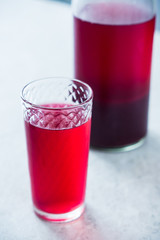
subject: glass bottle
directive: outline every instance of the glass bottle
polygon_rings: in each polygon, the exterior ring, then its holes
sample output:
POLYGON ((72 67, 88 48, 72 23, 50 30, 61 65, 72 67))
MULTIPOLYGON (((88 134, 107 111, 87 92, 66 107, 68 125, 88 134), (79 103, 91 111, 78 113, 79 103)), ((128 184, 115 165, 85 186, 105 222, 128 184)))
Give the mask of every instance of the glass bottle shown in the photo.
POLYGON ((133 149, 139 146, 143 143, 147 133, 149 96, 151 68, 152 52, 153 38, 155 26, 155 12, 154 1, 150 0, 72 0, 74 20, 74 68, 75 78, 79 79, 86 82, 92 87, 94 94, 94 99, 91 138, 91 147, 104 148, 114 150, 128 150, 133 149))

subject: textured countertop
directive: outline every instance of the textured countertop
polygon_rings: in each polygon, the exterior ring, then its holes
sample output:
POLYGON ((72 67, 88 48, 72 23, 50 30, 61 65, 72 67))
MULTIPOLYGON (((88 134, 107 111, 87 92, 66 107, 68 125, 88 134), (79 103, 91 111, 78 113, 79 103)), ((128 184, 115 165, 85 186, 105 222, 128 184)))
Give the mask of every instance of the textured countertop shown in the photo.
POLYGON ((55 224, 43 221, 36 217, 32 210, 25 141, 22 113, 20 97, 20 92, 24 84, 32 80, 49 76, 65 76, 69 77, 73 76, 73 53, 72 18, 70 6, 62 3, 44 0, 14 0, 16 1, 7 0, 5 1, 0 1, 0 110, 1 114, 0 121, 0 240, 27 240, 31 239, 38 240, 132 240, 160 240, 160 106, 160 33, 156 32, 155 36, 150 105, 149 120, 149 129, 148 136, 144 145, 140 149, 125 153, 110 153, 103 151, 90 150, 85 213, 78 220, 68 223, 55 224))

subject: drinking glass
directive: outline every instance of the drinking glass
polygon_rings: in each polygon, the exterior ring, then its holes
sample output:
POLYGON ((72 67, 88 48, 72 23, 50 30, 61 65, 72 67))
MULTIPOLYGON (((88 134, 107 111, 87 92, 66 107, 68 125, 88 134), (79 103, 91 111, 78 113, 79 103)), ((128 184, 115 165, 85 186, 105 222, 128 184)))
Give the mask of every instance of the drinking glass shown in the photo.
POLYGON ((22 91, 22 98, 25 128, 28 154, 29 168, 33 203, 35 213, 40 217, 47 220, 56 221, 69 221, 78 218, 84 210, 84 204, 86 185, 88 158, 90 138, 91 115, 92 105, 92 90, 88 85, 80 81, 73 79, 73 80, 62 78, 47 78, 34 81, 25 86, 22 91))
POLYGON ((93 113, 91 135, 91 144, 93 147, 104 148, 111 150, 119 150, 123 151, 133 149, 141 145, 147 133, 149 96, 151 67, 153 38, 155 25, 155 12, 154 1, 150 0, 72 0, 74 20, 74 56, 75 62, 74 66, 75 72, 75 77, 87 83, 92 87, 94 94, 93 113))

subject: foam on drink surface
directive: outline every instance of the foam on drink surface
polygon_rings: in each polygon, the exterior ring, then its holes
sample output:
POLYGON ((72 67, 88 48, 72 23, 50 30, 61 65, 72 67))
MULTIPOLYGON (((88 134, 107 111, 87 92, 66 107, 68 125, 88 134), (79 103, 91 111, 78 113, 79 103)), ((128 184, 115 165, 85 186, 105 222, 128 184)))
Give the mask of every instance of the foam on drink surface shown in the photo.
POLYGON ((151 10, 145 6, 140 4, 134 5, 136 4, 118 3, 113 3, 109 2, 111 3, 99 3, 87 4, 77 15, 77 17, 85 21, 88 21, 94 23, 104 24, 119 25, 134 24, 147 21, 153 17, 153 14, 151 10))

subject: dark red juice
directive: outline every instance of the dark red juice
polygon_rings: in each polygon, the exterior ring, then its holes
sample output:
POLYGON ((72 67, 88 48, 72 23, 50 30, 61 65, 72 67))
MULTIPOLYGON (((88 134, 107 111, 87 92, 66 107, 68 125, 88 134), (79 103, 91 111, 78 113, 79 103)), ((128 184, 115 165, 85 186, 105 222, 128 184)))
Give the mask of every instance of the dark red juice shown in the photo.
POLYGON ((129 145, 137 142, 145 136, 147 132, 148 106, 151 68, 152 46, 155 21, 155 17, 146 7, 139 7, 134 5, 114 3, 101 3, 97 4, 87 4, 74 18, 75 48, 75 77, 86 82, 92 87, 94 94, 94 99, 91 138, 91 145, 97 147, 119 147, 129 145))
MULTIPOLYGON (((76 112, 68 114, 62 110, 57 110, 57 112, 50 110, 38 110, 34 109, 29 111, 28 116, 25 120, 25 125, 27 140, 29 167, 31 179, 32 195, 35 207, 44 212, 55 214, 60 214, 72 211, 83 204, 85 195, 86 180, 87 172, 88 156, 91 120, 77 127, 75 122, 76 116, 76 112)), ((51 107, 56 105, 48 105, 51 107)))

